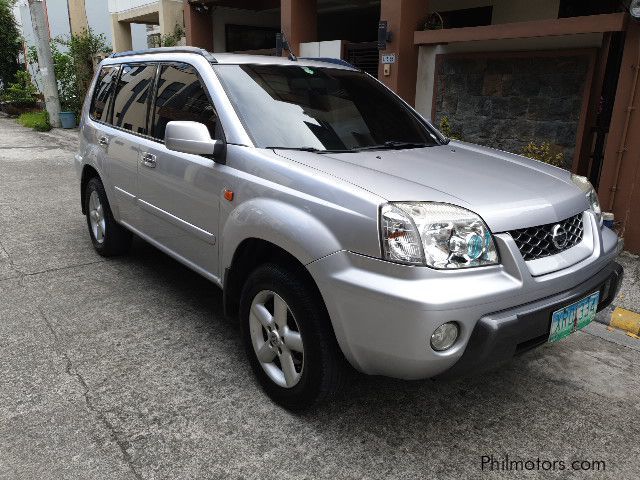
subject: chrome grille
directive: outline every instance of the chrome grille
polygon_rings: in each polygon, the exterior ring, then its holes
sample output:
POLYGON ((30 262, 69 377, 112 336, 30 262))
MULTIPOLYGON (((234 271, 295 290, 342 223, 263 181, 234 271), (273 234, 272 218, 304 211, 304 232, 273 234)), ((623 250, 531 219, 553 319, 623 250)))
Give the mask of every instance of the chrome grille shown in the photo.
POLYGON ((515 230, 509 232, 513 238, 521 253, 525 261, 533 260, 557 254, 574 246, 581 242, 583 235, 583 215, 581 213, 560 222, 539 226, 531 227, 515 230), (558 249, 552 240, 553 234, 553 230, 556 225, 562 226, 566 232, 567 236, 567 242, 562 248, 558 249))

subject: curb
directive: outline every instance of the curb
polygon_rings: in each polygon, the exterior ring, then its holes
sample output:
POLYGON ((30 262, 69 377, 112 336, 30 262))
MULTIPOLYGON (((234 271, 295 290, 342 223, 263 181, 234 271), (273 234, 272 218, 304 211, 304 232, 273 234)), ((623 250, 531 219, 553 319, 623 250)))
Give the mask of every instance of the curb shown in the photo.
POLYGON ((600 313, 596 316, 596 321, 609 327, 615 328, 626 332, 628 336, 638 339, 640 339, 640 314, 634 312, 623 308, 612 305, 600 313))

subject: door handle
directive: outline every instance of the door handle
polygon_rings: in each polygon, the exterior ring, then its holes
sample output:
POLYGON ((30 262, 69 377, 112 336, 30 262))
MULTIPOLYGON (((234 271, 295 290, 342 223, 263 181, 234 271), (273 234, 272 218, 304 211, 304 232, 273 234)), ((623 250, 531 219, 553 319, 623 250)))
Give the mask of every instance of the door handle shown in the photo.
POLYGON ((142 164, 147 167, 150 168, 155 168, 157 164, 156 156, 154 154, 148 153, 144 152, 146 153, 142 153, 142 164))
POLYGON ((109 141, 108 137, 104 136, 103 136, 99 138, 98 142, 100 146, 107 147, 109 142, 109 141))

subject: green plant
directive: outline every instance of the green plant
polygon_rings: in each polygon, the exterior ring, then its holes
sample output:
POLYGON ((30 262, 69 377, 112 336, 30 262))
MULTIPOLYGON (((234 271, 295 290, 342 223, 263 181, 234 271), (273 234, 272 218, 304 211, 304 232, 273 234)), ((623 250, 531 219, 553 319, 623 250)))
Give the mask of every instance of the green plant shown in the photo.
POLYGON ((81 106, 82 100, 75 67, 75 63, 71 55, 61 52, 57 47, 56 43, 52 42, 51 47, 55 74, 58 86, 58 93, 62 111, 69 111, 77 113, 81 110, 81 106))
POLYGON ((173 32, 168 34, 162 35, 155 35, 150 38, 151 44, 152 47, 167 47, 176 46, 185 35, 185 32, 182 26, 176 24, 173 32))
POLYGON ((21 37, 12 10, 15 2, 11 0, 0 0, 0 91, 3 90, 14 77, 19 68, 18 61, 18 55, 21 49, 21 37))
POLYGON ((434 12, 428 16, 423 26, 425 30, 439 30, 444 28, 444 20, 442 16, 438 12, 434 12))
POLYGON ((32 64, 37 64, 38 62, 38 55, 37 50, 35 46, 32 45, 27 47, 27 63, 32 64))
MULTIPOLYGON (((59 38, 50 42, 50 47, 54 66, 54 70, 58 88, 58 93, 62 111, 70 111, 78 113, 80 111, 82 99, 79 90, 75 64, 72 56, 67 53, 61 52, 58 47, 64 40, 59 38)), ((38 53, 34 46, 29 46, 27 54, 27 59, 30 64, 38 64, 38 53)))
POLYGON ((94 56, 100 53, 110 52, 111 48, 102 34, 95 35, 92 30, 88 29, 78 34, 67 37, 57 37, 54 41, 52 47, 60 98, 63 109, 77 113, 80 111, 93 77, 93 62, 94 56), (56 45, 62 45, 68 47, 68 53, 61 53, 56 45))
POLYGON ((544 142, 537 144, 531 141, 522 149, 522 154, 527 157, 555 166, 562 167, 564 166, 564 153, 556 148, 551 146, 550 142, 544 142))
POLYGON ((450 123, 448 116, 443 116, 440 121, 439 128, 440 132, 446 137, 455 140, 463 140, 462 135, 458 132, 453 130, 450 123))
POLYGON ((49 121, 49 117, 48 112, 44 111, 37 111, 35 112, 28 112, 21 114, 18 118, 18 123, 26 127, 31 128, 37 131, 48 131, 52 129, 51 125, 49 121))
POLYGON ((19 70, 15 75, 15 81, 11 83, 4 90, 2 97, 3 100, 10 102, 15 106, 20 107, 32 107, 36 105, 38 91, 34 84, 32 83, 30 75, 26 70, 19 70))

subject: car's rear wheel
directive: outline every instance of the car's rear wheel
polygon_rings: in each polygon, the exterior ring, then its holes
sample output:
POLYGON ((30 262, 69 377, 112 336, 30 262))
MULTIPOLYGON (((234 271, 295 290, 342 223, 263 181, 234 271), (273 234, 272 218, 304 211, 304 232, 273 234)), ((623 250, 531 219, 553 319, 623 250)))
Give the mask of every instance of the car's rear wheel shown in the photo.
POLYGON ((253 369, 263 389, 275 401, 286 408, 294 410, 306 409, 330 397, 339 390, 344 376, 344 361, 334 336, 325 306, 311 281, 301 272, 274 264, 266 264, 255 270, 249 277, 243 289, 240 305, 240 315, 246 350, 253 369))
POLYGON ((96 251, 101 255, 106 257, 118 255, 125 253, 130 248, 132 237, 132 233, 117 223, 114 218, 107 199, 103 184, 96 176, 87 183, 84 194, 84 203, 88 228, 91 240, 96 251))

